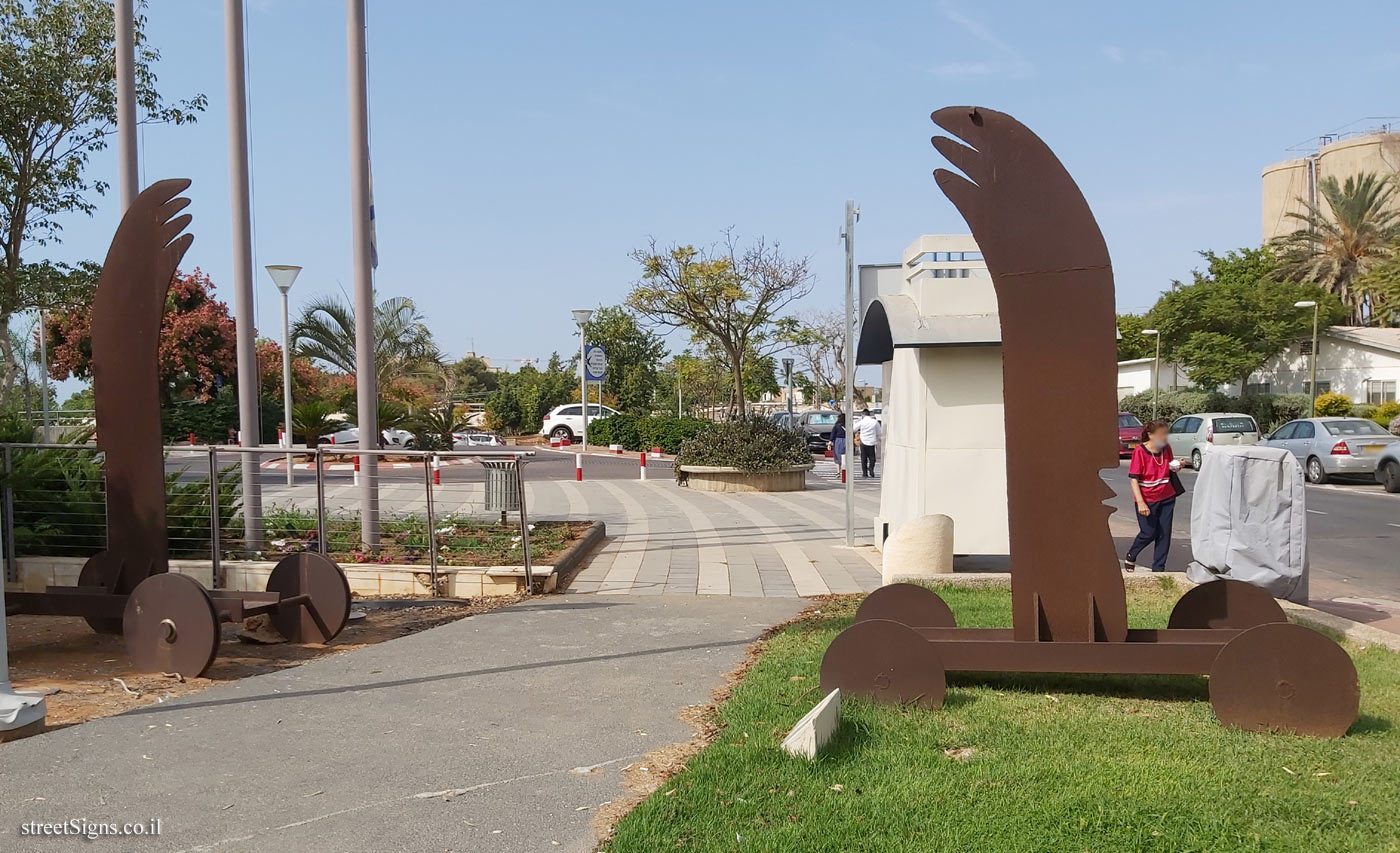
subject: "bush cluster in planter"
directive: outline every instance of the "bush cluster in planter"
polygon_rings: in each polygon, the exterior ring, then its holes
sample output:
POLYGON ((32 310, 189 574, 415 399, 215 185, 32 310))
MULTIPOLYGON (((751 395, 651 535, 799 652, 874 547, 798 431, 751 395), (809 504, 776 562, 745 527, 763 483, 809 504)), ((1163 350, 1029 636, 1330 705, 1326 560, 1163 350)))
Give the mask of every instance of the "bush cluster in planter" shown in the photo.
POLYGON ((666 453, 677 453, 684 441, 700 434, 713 422, 691 417, 653 416, 640 417, 624 414, 620 414, 588 422, 588 436, 590 443, 599 446, 617 444, 630 451, 646 451, 658 446, 666 453))
POLYGON ((687 465, 732 467, 751 472, 771 472, 795 465, 811 465, 812 456, 802 432, 786 428, 769 419, 756 417, 711 424, 698 435, 683 442, 675 459, 675 467, 678 478, 682 476, 681 467, 687 465))

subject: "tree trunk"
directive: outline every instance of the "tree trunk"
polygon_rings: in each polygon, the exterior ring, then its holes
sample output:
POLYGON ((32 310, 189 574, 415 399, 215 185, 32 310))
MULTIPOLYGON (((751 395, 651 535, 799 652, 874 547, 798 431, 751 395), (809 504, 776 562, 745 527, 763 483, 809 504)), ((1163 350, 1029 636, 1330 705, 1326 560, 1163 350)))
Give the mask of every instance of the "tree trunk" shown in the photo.
POLYGON ((0 402, 8 402, 15 385, 18 367, 10 335, 13 314, 5 313, 0 319, 0 362, 4 363, 0 370, 0 402))
POLYGON ((742 368, 743 364, 742 359, 732 350, 729 354, 734 385, 734 401, 731 407, 731 420, 735 417, 742 418, 746 412, 746 404, 744 392, 742 368))

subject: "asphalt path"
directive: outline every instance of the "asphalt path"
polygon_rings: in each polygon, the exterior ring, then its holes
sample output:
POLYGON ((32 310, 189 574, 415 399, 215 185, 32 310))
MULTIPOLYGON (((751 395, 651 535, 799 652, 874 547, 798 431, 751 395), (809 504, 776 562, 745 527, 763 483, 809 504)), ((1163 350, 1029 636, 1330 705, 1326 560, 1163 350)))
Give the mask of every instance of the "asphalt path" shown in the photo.
MULTIPOLYGON (((1311 594, 1316 603, 1333 602, 1331 609, 1356 620, 1389 622, 1384 627, 1400 628, 1400 495, 1386 494, 1380 485, 1359 480, 1355 482, 1305 486, 1308 522, 1311 594)), ((1174 545, 1168 569, 1182 571, 1190 560, 1190 516, 1196 473, 1186 468, 1180 475, 1188 493, 1179 498, 1174 520, 1174 545)), ((1127 473, 1128 463, 1124 460, 1116 470, 1105 471, 1103 477, 1116 493, 1111 503, 1122 518, 1136 523, 1127 473)))

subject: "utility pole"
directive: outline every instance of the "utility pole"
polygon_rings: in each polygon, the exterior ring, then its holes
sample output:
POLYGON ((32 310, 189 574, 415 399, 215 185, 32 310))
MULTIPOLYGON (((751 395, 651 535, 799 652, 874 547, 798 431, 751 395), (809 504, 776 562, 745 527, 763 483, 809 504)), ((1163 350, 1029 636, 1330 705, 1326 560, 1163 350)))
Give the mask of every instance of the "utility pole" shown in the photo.
POLYGON ((845 491, 846 540, 849 547, 855 546, 854 523, 854 495, 855 479, 850 472, 854 456, 854 442, 850 433, 854 426, 854 353, 855 331, 854 296, 854 228, 859 216, 859 211, 854 201, 848 200, 845 206, 845 225, 841 235, 845 245, 845 329, 846 337, 844 349, 845 363, 845 387, 844 403, 848 435, 845 465, 846 476, 845 491))
MULTIPOLYGON (((260 445, 260 428, 257 365, 254 346, 254 317, 250 185, 248 158, 247 110, 243 2, 239 0, 224 0, 225 22, 226 82, 228 100, 229 147, 233 237, 233 261, 239 413, 239 445, 247 449, 260 445)), ((245 544, 252 551, 262 551, 263 530, 258 456, 251 453, 240 453, 245 544)))
POLYGON ((379 543, 379 522, 377 456, 364 452, 372 442, 377 448, 379 432, 377 420, 378 395, 374 343, 374 311, 371 251, 371 209, 366 52, 365 0, 347 0, 347 54, 352 232, 352 264, 354 276, 354 304, 356 349, 357 413, 361 475, 361 519, 362 541, 368 549, 377 550, 379 543))
POLYGON ((119 177, 121 204, 121 213, 125 213, 139 193, 138 149, 134 47, 134 0, 115 0, 115 49, 119 177))

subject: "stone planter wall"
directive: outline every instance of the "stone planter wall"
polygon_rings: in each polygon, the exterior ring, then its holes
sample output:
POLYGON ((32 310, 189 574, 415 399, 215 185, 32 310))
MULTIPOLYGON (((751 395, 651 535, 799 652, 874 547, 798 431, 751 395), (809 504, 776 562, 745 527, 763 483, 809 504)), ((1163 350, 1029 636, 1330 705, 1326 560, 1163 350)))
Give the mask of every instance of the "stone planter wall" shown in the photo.
POLYGON ((795 465, 774 471, 752 472, 731 467, 687 465, 679 466, 687 485, 697 491, 722 492, 775 492, 798 491, 806 489, 806 473, 814 467, 811 463, 802 465, 795 465))

